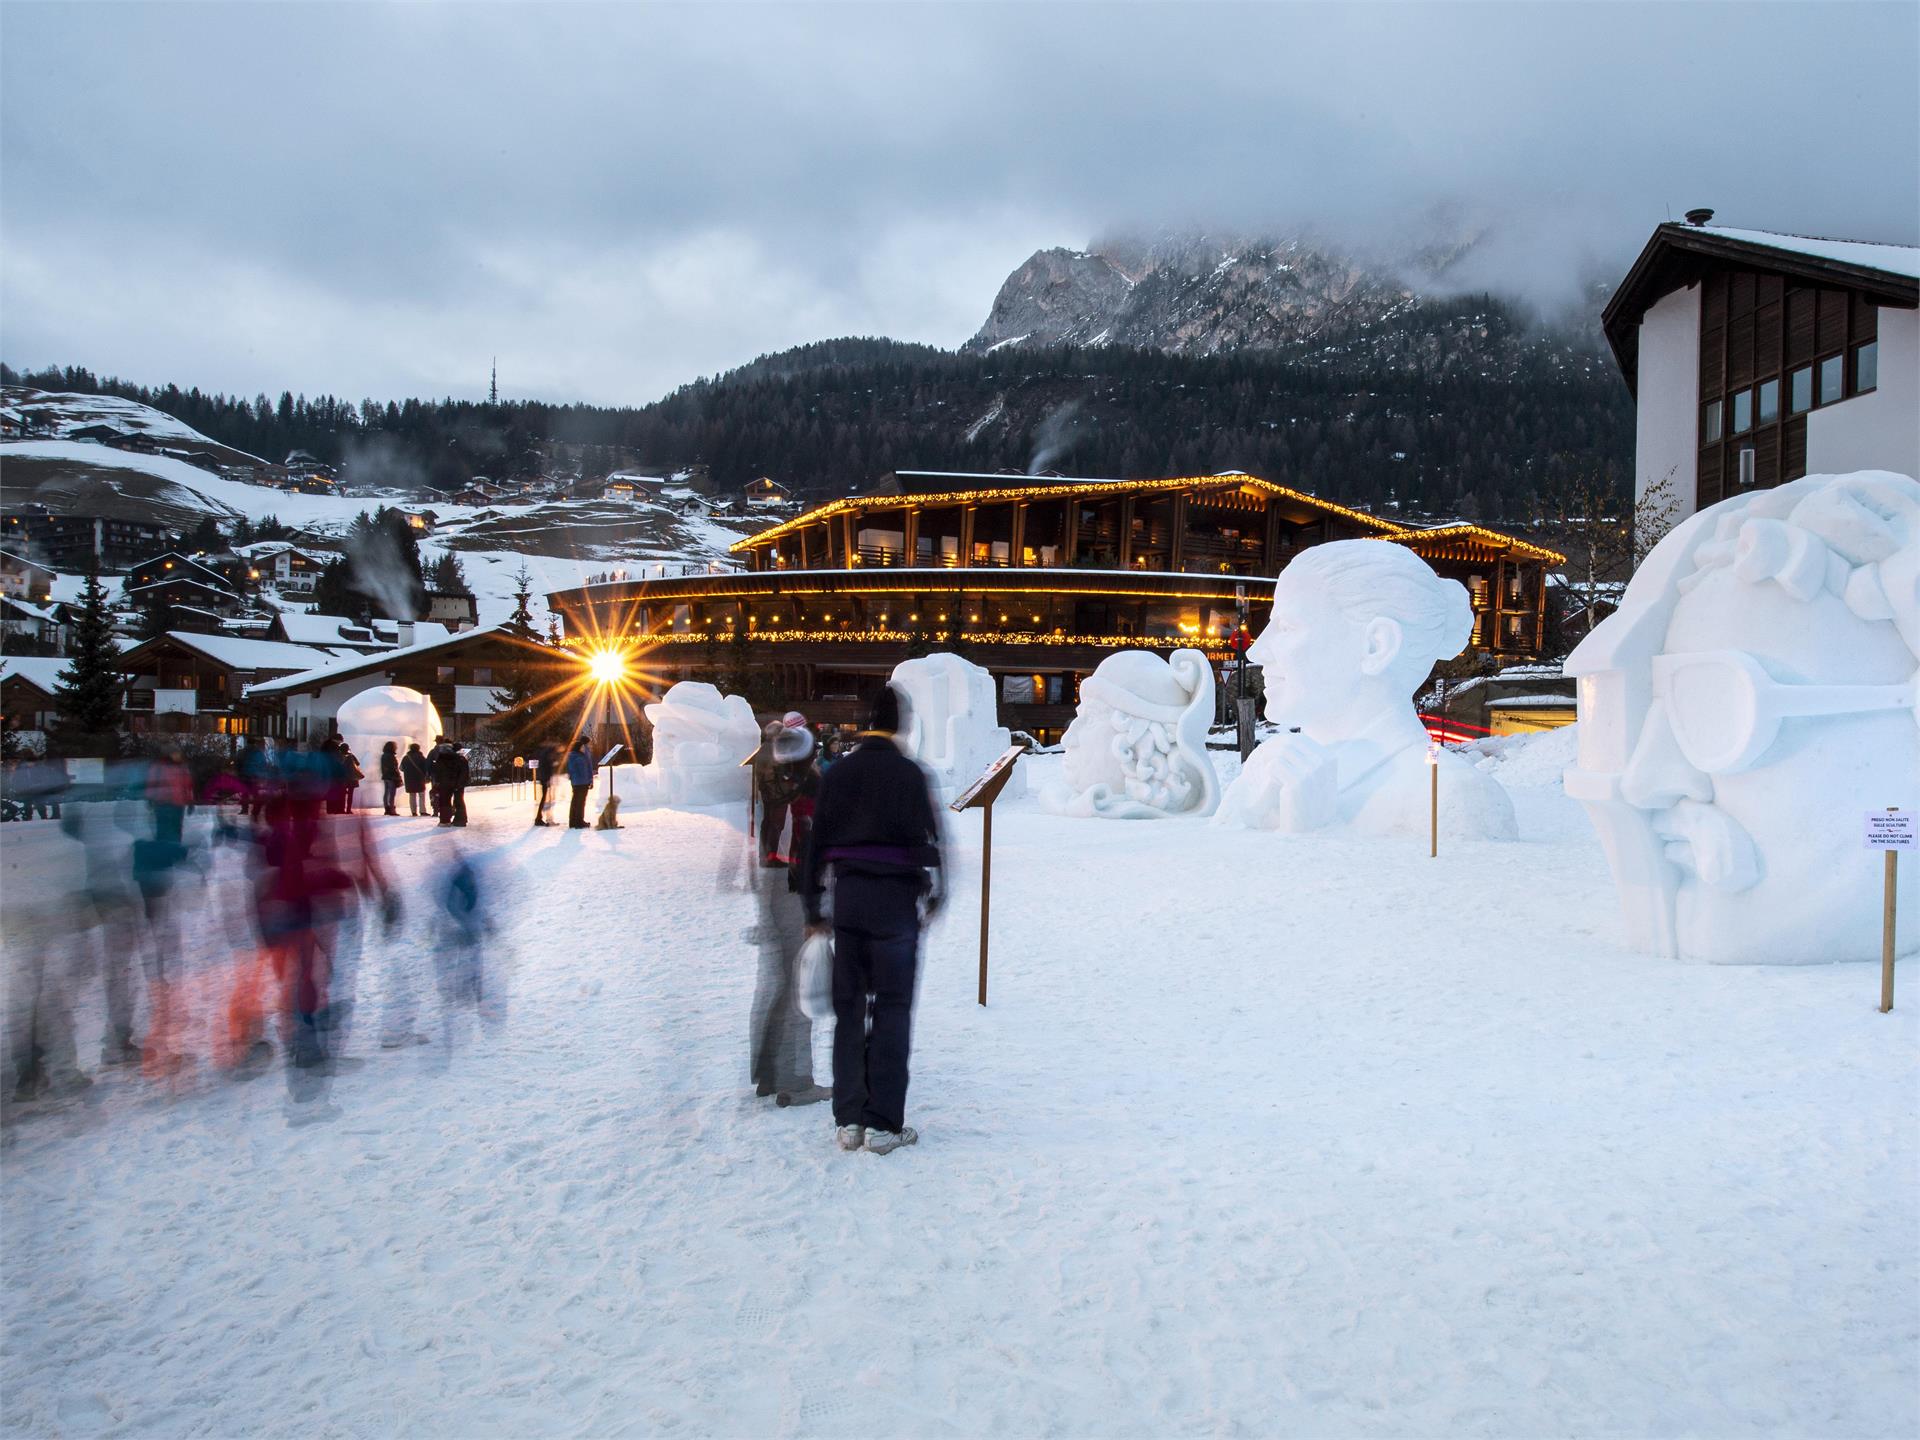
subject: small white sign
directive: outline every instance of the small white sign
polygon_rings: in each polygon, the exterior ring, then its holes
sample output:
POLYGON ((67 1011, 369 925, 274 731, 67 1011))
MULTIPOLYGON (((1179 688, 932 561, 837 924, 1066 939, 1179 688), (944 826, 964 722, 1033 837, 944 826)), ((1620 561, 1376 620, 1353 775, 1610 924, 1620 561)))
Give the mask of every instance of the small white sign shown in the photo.
POLYGON ((1867 848, 1881 850, 1908 849, 1920 848, 1920 812, 1882 811, 1869 811, 1865 817, 1864 842, 1867 848))
POLYGON ((625 748, 624 742, 616 742, 613 746, 597 763, 597 768, 605 768, 609 762, 625 748))

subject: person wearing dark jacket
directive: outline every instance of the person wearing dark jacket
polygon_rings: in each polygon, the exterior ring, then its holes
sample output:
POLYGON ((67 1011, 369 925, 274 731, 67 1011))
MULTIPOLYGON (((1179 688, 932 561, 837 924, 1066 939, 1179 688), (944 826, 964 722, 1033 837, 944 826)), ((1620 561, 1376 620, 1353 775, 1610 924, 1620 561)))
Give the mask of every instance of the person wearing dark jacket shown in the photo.
POLYGON ((589 749, 589 742, 584 736, 577 740, 567 761, 566 772, 572 789, 569 828, 589 828, 585 816, 585 807, 594 781, 596 768, 589 749))
POLYGON ((402 781, 397 751, 397 742, 389 740, 384 744, 379 761, 379 766, 383 789, 383 813, 390 816, 397 815, 396 800, 402 781))
POLYGON ((447 736, 442 735, 427 756, 428 773, 432 787, 433 810, 441 825, 450 825, 452 821, 452 796, 454 765, 454 750, 447 736))
POLYGON ((826 874, 832 872, 833 998, 836 1026, 833 1047, 833 1106, 838 1148, 884 1154, 919 1138, 904 1120, 920 926, 937 911, 943 899, 939 826, 925 774, 893 741, 901 720, 899 695, 889 684, 876 699, 868 730, 822 780, 803 863, 802 890, 810 932, 825 933, 822 908, 826 874))
POLYGON ((450 746, 451 753, 449 770, 451 782, 451 795, 448 808, 451 816, 451 824, 456 827, 465 827, 469 823, 464 794, 471 777, 470 761, 461 742, 454 740, 450 746))
POLYGON ((536 827, 551 827, 554 823, 550 817, 552 801, 552 786, 557 769, 555 747, 550 743, 541 743, 535 758, 535 778, 537 786, 536 814, 533 822, 536 827))
POLYGON ((417 742, 411 742, 406 753, 398 762, 409 803, 411 816, 420 816, 427 813, 423 799, 428 777, 428 763, 417 742))

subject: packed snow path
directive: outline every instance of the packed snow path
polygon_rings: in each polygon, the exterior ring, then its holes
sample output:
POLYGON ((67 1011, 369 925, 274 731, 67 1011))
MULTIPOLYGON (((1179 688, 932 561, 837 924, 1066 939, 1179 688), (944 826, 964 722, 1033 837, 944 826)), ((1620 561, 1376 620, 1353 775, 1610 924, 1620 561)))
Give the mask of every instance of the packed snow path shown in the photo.
MULTIPOLYGON (((527 830, 529 801, 474 791, 474 827, 457 837, 424 821, 373 819, 397 877, 415 890, 454 843, 490 857, 514 988, 502 1033, 457 1028, 453 1047, 381 1053, 364 1023, 352 1043, 367 1063, 332 1082, 338 1120, 294 1126, 279 1070, 242 1084, 201 1074, 176 1096, 112 1075, 89 1102, 17 1119, 5 1151, 4 1429, 12 1434, 267 1435, 769 1434, 1910 1435, 1920 1429, 1916 974, 1898 1011, 1882 1017, 1871 967, 1697 968, 1623 954, 1603 859, 1572 807, 1552 787, 1520 794, 1524 841, 1425 858, 1424 847, 1251 835, 1194 824, 1074 822, 1012 805, 996 823, 992 1006, 973 1004, 979 817, 954 824, 960 884, 924 964, 909 1111, 922 1143, 886 1158, 832 1151, 826 1107, 777 1110, 746 1087, 750 899, 720 887, 739 840, 720 812, 629 812, 619 834, 527 830)), ((50 823, 0 830, 5 890, 48 882, 64 852, 50 823)), ((370 953, 359 978, 362 1005, 377 1006, 382 962, 370 953)))

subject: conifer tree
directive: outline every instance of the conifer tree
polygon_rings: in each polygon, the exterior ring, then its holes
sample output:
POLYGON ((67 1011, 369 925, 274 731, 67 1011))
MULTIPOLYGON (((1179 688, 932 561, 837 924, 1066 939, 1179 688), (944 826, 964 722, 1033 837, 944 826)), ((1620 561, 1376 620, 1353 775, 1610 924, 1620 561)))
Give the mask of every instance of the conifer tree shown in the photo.
POLYGON ((524 562, 516 573, 515 608, 503 627, 512 657, 502 670, 500 683, 491 696, 494 714, 488 725, 494 736, 514 753, 523 755, 540 741, 544 717, 537 702, 544 686, 551 659, 540 653, 545 647, 531 617, 531 576, 524 562))
POLYGON ((109 756, 118 753, 122 718, 122 690, 118 651, 111 628, 105 588, 99 582, 97 567, 90 565, 82 593, 81 609, 71 631, 68 666, 59 680, 55 694, 56 722, 52 742, 62 754, 77 756, 109 756))

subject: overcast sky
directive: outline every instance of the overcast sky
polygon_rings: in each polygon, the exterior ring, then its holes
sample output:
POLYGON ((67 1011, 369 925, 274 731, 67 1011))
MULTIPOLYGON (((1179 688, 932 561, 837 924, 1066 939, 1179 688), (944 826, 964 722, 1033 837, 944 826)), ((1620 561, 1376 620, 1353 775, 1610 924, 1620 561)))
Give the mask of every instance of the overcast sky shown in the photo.
POLYGON ((77 363, 150 383, 380 397, 482 395, 495 353, 504 395, 643 404, 685 381, 806 340, 864 333, 956 346, 978 327, 1005 275, 1035 249, 1167 223, 1233 230, 1307 223, 1368 239, 1401 235, 1443 205, 1496 226, 1487 261, 1503 280, 1545 295, 1589 263, 1617 275, 1655 223, 1706 203, 1728 224, 1914 243, 1920 239, 1920 6, 1913 4, 1160 5, 488 6, 13 4, 0 5, 0 353, 12 364, 77 363))

